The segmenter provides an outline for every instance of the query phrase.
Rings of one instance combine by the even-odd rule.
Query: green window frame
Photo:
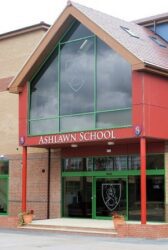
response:
[[[0,215],[8,215],[8,203],[9,203],[8,199],[9,193],[8,195],[9,189],[9,160],[3,157],[0,157]]]
[[[65,165],[63,164],[65,159],[69,159],[66,157],[62,159],[62,160],[61,183],[62,181],[62,216],[64,216],[64,207],[63,209],[64,203],[64,196],[63,189],[64,191],[63,182],[63,178],[68,177],[91,177],[92,179],[92,197],[96,197],[96,180],[99,178],[107,178],[116,179],[125,178],[126,182],[126,193],[127,201],[126,210],[127,210],[126,217],[126,221],[128,218],[129,210],[128,199],[129,201],[128,184],[128,179],[135,176],[140,177],[141,173],[140,168],[139,170],[135,169],[120,170],[104,171],[98,171],[94,170],[94,166],[93,166],[92,170],[90,169],[87,171],[64,171],[64,169]],[[163,176],[164,180],[164,194],[165,192],[165,182],[166,184],[165,177],[165,167],[164,165],[162,169],[147,169],[146,171],[146,175],[149,176]],[[111,217],[108,217],[96,216],[96,202],[94,198],[92,200],[92,218],[95,219],[111,219]],[[114,156],[105,156],[100,156],[84,157],[80,157],[81,159],[84,158],[89,159],[92,164],[94,165],[94,159],[103,157],[101,158],[116,157]],[[129,161],[128,156],[138,156],[138,154],[134,154],[136,155],[116,155],[118,156],[122,156],[127,157],[127,164],[129,164]],[[154,155],[160,155],[158,154],[148,154],[149,156]],[[74,159],[78,159],[80,158],[78,157],[71,157]]]
[[[72,131],[77,132],[79,131],[98,130],[114,128],[126,128],[132,126],[132,107],[127,107],[114,109],[104,110],[98,110],[97,107],[97,38],[95,34],[80,38],[68,41],[61,42],[73,25],[68,29],[65,33],[40,67],[38,71],[32,78],[28,83],[29,88],[28,89],[28,96],[29,94],[28,103],[29,110],[28,115],[28,135],[31,136],[31,135],[35,136],[48,134],[72,132]],[[94,93],[94,108],[93,112],[83,113],[79,113],[63,115],[60,114],[60,65],[61,45],[74,43],[78,41],[83,41],[87,39],[94,39],[94,71],[93,75]],[[58,50],[58,65],[56,69],[58,76],[58,88],[57,86],[58,92],[57,96],[58,102],[58,113],[51,117],[42,118],[36,119],[31,119],[30,115],[31,99],[31,84],[34,79],[46,63],[55,50]],[[84,117],[84,116],[93,119],[92,126],[88,128],[86,122],[86,126],[73,129],[73,128],[69,129],[61,130],[61,120],[66,119],[73,119],[77,120]],[[98,122],[98,117],[105,116],[109,117],[107,113],[114,114],[122,114],[128,116],[128,121],[121,121],[116,124],[111,122],[109,125],[108,121],[104,128],[100,122],[100,127],[97,126]],[[32,133],[30,124],[35,123],[39,124],[43,121],[47,123],[48,122],[55,122],[59,125],[56,125],[55,130],[42,132],[43,131]],[[117,116],[120,117],[120,115]],[[78,122],[75,123],[78,124]],[[131,86],[131,81],[130,84]]]

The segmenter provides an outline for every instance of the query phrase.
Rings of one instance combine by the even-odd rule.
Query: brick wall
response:
[[[18,214],[18,213],[21,209],[21,174],[22,162],[21,155],[8,155],[9,161],[9,197],[8,212],[10,216],[14,216]]]
[[[0,216],[0,229],[1,227],[4,228],[16,228],[18,225],[18,217],[16,216]]]
[[[50,218],[62,217],[61,216],[61,154],[60,150],[52,150],[51,155],[51,168],[50,187]]]
[[[131,224],[127,224],[123,225],[118,225],[116,229],[119,237],[130,237],[147,238],[151,238],[155,239],[160,238],[168,238],[168,224],[153,225],[149,225]]]
[[[48,154],[47,150],[43,153],[34,153],[28,154],[27,177],[27,209],[33,209],[35,214],[35,219],[46,219],[47,217],[48,188]],[[10,159],[9,189],[9,215],[13,216],[17,215],[20,210],[21,212],[21,182],[22,164],[22,160],[21,155],[14,155],[8,156]],[[61,216],[61,171],[60,165],[61,167],[60,150],[53,150],[51,154],[51,159],[50,182],[50,218],[55,218]]]

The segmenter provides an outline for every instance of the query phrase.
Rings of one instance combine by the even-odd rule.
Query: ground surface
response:
[[[15,250],[34,250],[38,249],[47,250],[90,250],[106,250],[110,249],[119,250],[166,250],[168,249],[168,239],[158,240],[136,239],[123,239],[106,237],[90,236],[86,236],[74,234],[67,234],[51,232],[28,231],[12,230],[0,229],[0,250],[6,250],[10,249]]]

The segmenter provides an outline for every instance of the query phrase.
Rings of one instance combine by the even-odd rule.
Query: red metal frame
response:
[[[23,147],[22,158],[22,212],[25,212],[26,210],[26,206],[27,190],[27,147]]]
[[[146,140],[145,138],[141,138],[140,141],[140,151],[141,167],[141,224],[146,224],[146,213],[147,215],[146,210]]]
[[[168,129],[167,131],[168,123],[168,106],[167,102],[168,96],[168,88],[167,79],[168,78],[147,73],[133,71],[132,76],[132,126],[128,128],[113,128],[115,137],[114,142],[119,142],[123,142],[118,147],[119,152],[124,152],[122,144],[124,142],[128,145],[134,140],[136,144],[140,139],[141,176],[141,223],[146,224],[147,211],[146,210],[146,142],[148,139],[148,151],[150,151],[149,147],[152,141],[157,141],[163,144],[163,140],[168,140]],[[95,144],[98,146],[95,148],[97,156],[105,152],[105,148],[108,140],[100,141],[99,140],[82,142],[80,140],[80,132],[73,132],[68,134],[76,134],[77,140],[74,142],[81,145],[79,146],[84,146],[82,150],[76,148],[75,150],[70,147],[72,142],[59,143],[62,141],[62,135],[56,135],[58,138],[58,143],[49,143],[47,142],[53,140],[52,135],[36,136],[29,136],[27,127],[28,125],[27,115],[28,109],[28,85],[25,83],[23,90],[19,95],[19,138],[24,138],[23,149],[23,159],[22,182],[22,210],[26,210],[26,193],[27,171],[27,146],[33,146],[46,148],[49,147],[55,147],[62,148],[63,154],[67,156],[70,152],[74,155],[79,155],[83,154],[87,155],[91,154]],[[139,136],[135,135],[135,126],[139,125],[142,130]],[[117,153],[117,145],[112,147],[116,149]],[[41,140],[47,143],[41,143],[40,142]]]

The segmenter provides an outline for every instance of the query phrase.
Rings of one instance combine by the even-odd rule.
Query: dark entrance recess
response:
[[[63,211],[64,217],[92,218],[91,202],[92,204],[92,178],[90,177],[65,177],[63,183],[64,189],[63,187],[64,202]]]

